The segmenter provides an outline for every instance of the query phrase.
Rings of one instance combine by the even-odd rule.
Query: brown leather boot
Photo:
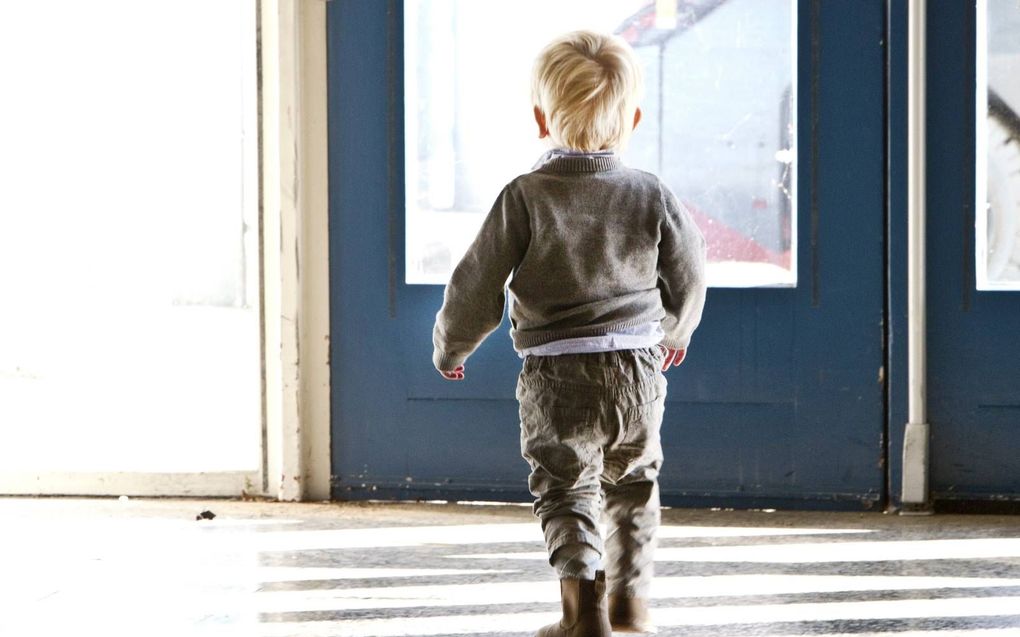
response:
[[[612,633],[606,602],[606,587],[604,571],[597,571],[595,580],[560,579],[563,618],[558,622],[544,627],[537,632],[537,637],[611,637]]]
[[[646,604],[644,599],[609,596],[608,600],[609,614],[612,630],[620,632],[634,632],[639,633],[656,632],[656,627],[652,624]]]

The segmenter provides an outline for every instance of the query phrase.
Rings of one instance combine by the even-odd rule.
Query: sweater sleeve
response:
[[[704,238],[688,211],[665,185],[659,184],[664,212],[661,224],[658,265],[659,273],[658,285],[666,315],[662,325],[665,336],[661,344],[667,347],[677,349],[686,349],[696,328],[700,322],[705,301],[706,291],[705,267],[706,245]]]
[[[505,305],[505,287],[510,274],[520,263],[530,240],[530,229],[527,212],[509,184],[499,195],[470,247],[455,269],[445,289],[443,305],[437,315],[433,335],[434,352],[433,363],[439,371],[449,371],[464,363],[486,337],[497,328],[502,321]]]

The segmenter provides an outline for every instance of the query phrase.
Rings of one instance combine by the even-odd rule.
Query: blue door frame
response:
[[[905,311],[905,239],[903,175],[905,165],[905,2],[874,0],[846,3],[799,0],[798,120],[799,192],[798,237],[799,285],[793,289],[711,289],[704,319],[685,365],[669,373],[670,397],[663,432],[667,459],[662,478],[663,502],[669,505],[865,509],[882,509],[898,486],[905,406]],[[402,3],[334,0],[328,4],[333,496],[338,499],[475,499],[525,501],[527,466],[519,455],[517,408],[513,395],[519,365],[504,326],[471,358],[467,383],[446,383],[431,369],[431,325],[441,301],[441,287],[404,285]]]

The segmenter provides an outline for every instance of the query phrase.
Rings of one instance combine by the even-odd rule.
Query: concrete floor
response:
[[[432,504],[292,504],[206,500],[10,499],[0,499],[0,636],[118,635],[192,635],[373,637],[415,635],[525,636],[558,616],[558,585],[544,558],[539,529],[527,507]],[[718,636],[838,635],[920,637],[1020,635],[1020,517],[972,516],[901,517],[871,513],[787,513],[669,510],[664,514],[652,607],[661,635]],[[217,514],[214,520],[195,520],[205,509]]]

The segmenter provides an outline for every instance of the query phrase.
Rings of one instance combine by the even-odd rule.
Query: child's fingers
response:
[[[462,380],[464,377],[464,366],[462,365],[456,368],[452,371],[444,371],[440,370],[440,374],[447,380]]]
[[[674,355],[674,350],[667,348],[666,347],[663,361],[662,370],[664,372],[668,370],[671,365]]]
[[[686,349],[677,349],[663,348],[664,354],[664,358],[662,368],[663,372],[667,371],[671,366],[679,366],[685,358],[686,353]]]

